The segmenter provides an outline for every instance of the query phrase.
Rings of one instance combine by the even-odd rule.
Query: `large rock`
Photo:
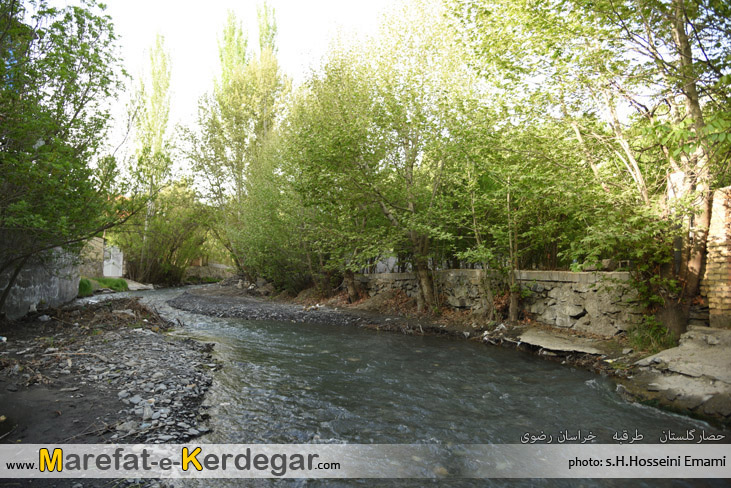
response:
[[[518,339],[522,342],[553,351],[576,352],[590,354],[600,355],[604,353],[598,348],[597,348],[593,340],[576,337],[571,337],[559,336],[543,330],[531,328],[522,333]]]

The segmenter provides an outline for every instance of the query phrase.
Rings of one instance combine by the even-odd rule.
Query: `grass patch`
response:
[[[103,287],[111,289],[118,292],[127,291],[129,290],[127,283],[124,279],[120,278],[94,278],[94,281],[98,282]]]
[[[635,348],[642,351],[646,351],[652,354],[656,353],[662,350],[674,347],[678,345],[678,341],[667,328],[662,325],[654,316],[644,316],[642,323],[638,324],[628,331],[628,338],[631,345]]]
[[[93,287],[90,280],[85,278],[81,278],[79,284],[78,297],[87,297],[93,295]]]

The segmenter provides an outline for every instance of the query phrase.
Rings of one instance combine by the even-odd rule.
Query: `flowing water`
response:
[[[532,355],[466,341],[427,336],[411,336],[360,329],[356,327],[216,318],[182,312],[168,307],[164,302],[180,293],[180,289],[138,293],[165,315],[185,322],[182,333],[203,341],[216,342],[216,357],[224,363],[209,394],[212,433],[201,440],[213,443],[305,443],[309,442],[479,444],[519,443],[524,433],[557,433],[562,430],[590,432],[598,438],[594,442],[611,443],[614,432],[636,429],[644,435],[644,442],[657,443],[663,429],[681,433],[693,428],[716,431],[705,423],[625,401],[617,394],[614,382],[589,372],[541,359]],[[557,480],[527,481],[526,486],[538,484],[549,486],[620,486],[622,480],[584,481]],[[500,485],[500,480],[459,480],[460,486]],[[359,484],[381,486],[386,482],[345,481],[338,485]],[[665,486],[693,486],[705,483],[668,481]],[[312,484],[304,481],[278,480],[286,484]],[[410,486],[429,484],[427,479]]]

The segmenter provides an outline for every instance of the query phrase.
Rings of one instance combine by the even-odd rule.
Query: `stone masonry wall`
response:
[[[235,268],[225,265],[217,263],[209,263],[208,265],[202,266],[191,266],[186,269],[185,278],[208,278],[225,279],[235,275]]]
[[[710,326],[721,328],[731,328],[731,186],[715,191],[713,198],[712,215],[707,243],[707,254],[706,267],[702,285],[704,294],[708,297]]]
[[[77,259],[61,252],[54,252],[55,256],[48,256],[43,260],[26,266],[19,274],[2,310],[8,319],[14,319],[22,317],[30,311],[59,306],[74,299],[78,295],[79,275]],[[0,290],[4,289],[11,272],[0,275]]]
[[[610,337],[629,328],[640,320],[642,312],[632,303],[637,294],[625,283],[630,278],[627,272],[583,272],[579,273],[560,271],[518,271],[518,280],[529,295],[522,300],[523,309],[535,319],[549,325]],[[479,311],[480,305],[479,282],[482,270],[445,270],[434,273],[436,290],[452,307]],[[416,279],[413,273],[382,273],[359,276],[360,282],[371,296],[390,290],[401,290],[411,297],[415,296],[417,288]]]

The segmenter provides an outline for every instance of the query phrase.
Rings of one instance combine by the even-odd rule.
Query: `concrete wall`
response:
[[[712,216],[707,243],[707,254],[706,267],[702,285],[702,293],[708,298],[710,327],[731,328],[731,186],[715,191],[713,198]]]
[[[42,260],[28,265],[20,273],[2,310],[8,319],[14,319],[22,317],[30,311],[59,306],[74,299],[78,295],[79,274],[77,260],[67,254],[56,251]],[[6,272],[0,276],[0,290],[4,290],[11,272]]]
[[[522,301],[523,309],[536,320],[554,326],[610,337],[637,323],[641,317],[641,310],[632,303],[637,293],[626,284],[630,274],[622,272],[585,272],[577,273],[561,271],[518,271],[518,279],[528,295]],[[482,270],[445,270],[435,272],[436,291],[453,307],[478,311],[480,307],[479,281],[482,275]],[[358,279],[371,296],[389,290],[401,290],[414,298],[417,288],[416,279],[413,273],[381,273],[368,275],[360,275]],[[499,279],[494,275],[494,282]]]

